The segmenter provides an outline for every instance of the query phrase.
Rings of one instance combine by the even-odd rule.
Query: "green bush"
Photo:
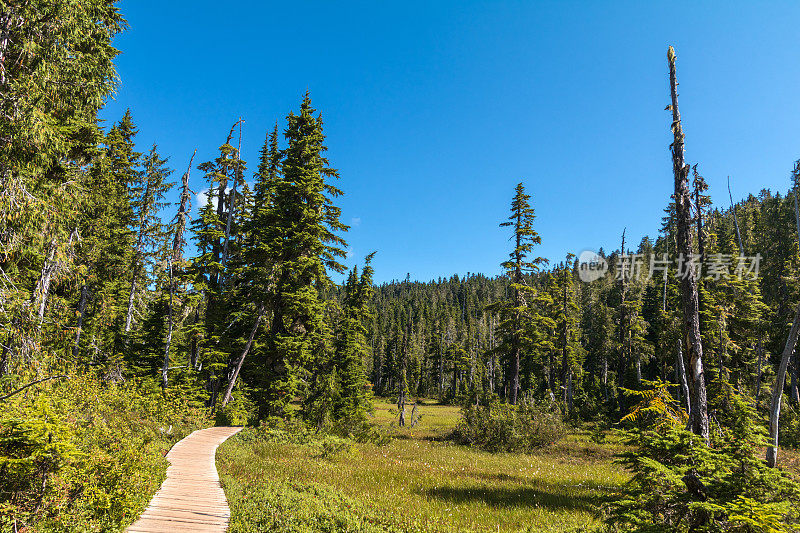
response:
[[[253,417],[255,411],[254,404],[243,394],[239,394],[226,404],[225,406],[217,406],[215,413],[215,422],[216,426],[240,426],[247,425]]]
[[[800,485],[787,473],[766,466],[760,455],[765,442],[763,428],[756,424],[753,409],[747,401],[730,392],[725,424],[721,426],[709,447],[703,439],[675,425],[658,425],[651,428],[637,428],[626,433],[631,450],[621,455],[619,461],[633,473],[632,484],[609,505],[606,523],[609,531],[643,532],[721,532],[752,533],[761,532],[778,533],[796,531],[800,528]]]
[[[784,401],[784,403],[781,407],[781,412],[779,430],[779,442],[782,447],[800,448],[800,415],[795,408],[788,401]],[[784,400],[787,398],[784,395]]]
[[[490,451],[529,451],[556,443],[566,435],[566,427],[557,406],[543,403],[538,403],[530,399],[524,399],[518,405],[512,405],[495,400],[479,406],[467,405],[462,410],[461,417],[454,433],[455,438],[462,443],[478,447]]]
[[[204,412],[189,406],[178,389],[169,390],[165,397],[155,385],[138,383],[107,384],[91,375],[74,375],[60,382],[50,382],[10,398],[1,404],[0,427],[0,532],[28,527],[40,532],[117,531],[134,520],[141,512],[164,478],[167,465],[164,455],[175,442],[195,429],[209,425]]]

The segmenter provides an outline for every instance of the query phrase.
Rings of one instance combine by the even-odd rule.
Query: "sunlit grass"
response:
[[[493,454],[437,440],[450,432],[458,420],[458,407],[423,404],[419,410],[422,417],[417,427],[396,428],[396,406],[378,401],[374,420],[395,437],[384,447],[363,443],[330,458],[322,458],[315,447],[247,440],[246,434],[229,440],[220,450],[217,463],[231,503],[233,516],[231,531],[363,531],[395,529],[414,531],[570,531],[597,523],[595,506],[606,493],[625,482],[628,476],[610,461],[618,444],[595,444],[583,435],[573,435],[558,445],[535,454]],[[300,516],[306,525],[286,521],[279,515],[289,513]],[[405,417],[410,422],[410,407]]]

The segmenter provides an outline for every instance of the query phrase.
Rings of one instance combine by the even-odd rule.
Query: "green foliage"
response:
[[[551,303],[549,296],[526,281],[525,274],[537,273],[547,261],[540,257],[531,257],[534,246],[541,243],[541,238],[533,228],[534,210],[530,204],[530,196],[526,194],[523,184],[518,183],[511,204],[511,213],[507,222],[500,223],[501,227],[513,227],[512,239],[514,245],[508,259],[501,264],[509,280],[511,292],[504,300],[493,303],[487,309],[498,316],[499,321],[496,327],[496,333],[499,341],[498,346],[492,350],[502,357],[507,384],[508,398],[511,403],[516,403],[521,390],[520,376],[523,354],[529,357],[539,355],[553,346],[549,332],[555,327],[555,323],[544,311],[544,307]]]
[[[645,388],[641,390],[621,389],[623,393],[637,401],[631,411],[622,418],[621,422],[633,424],[639,427],[654,427],[659,428],[667,426],[679,428],[685,427],[688,420],[688,416],[671,394],[669,390],[672,385],[659,379],[655,381],[642,380],[642,384]]]
[[[779,441],[782,446],[794,448],[800,448],[800,415],[796,409],[787,403],[787,405],[782,406],[780,416],[779,437]]]
[[[229,529],[232,533],[253,531],[285,533],[342,532],[375,533],[409,531],[395,527],[386,521],[380,519],[370,503],[354,499],[321,483],[307,483],[288,480],[253,481],[243,480],[227,477],[225,484],[226,493],[230,494],[232,519]]]
[[[38,532],[115,531],[131,522],[143,509],[163,479],[167,465],[164,456],[172,444],[193,430],[205,426],[208,422],[201,412],[188,406],[181,390],[170,390],[165,398],[154,385],[138,383],[107,385],[92,376],[72,375],[62,383],[49,383],[25,395],[21,394],[4,401],[0,424],[0,530],[10,530],[15,522],[19,531],[25,526],[35,526]]]
[[[744,533],[796,531],[800,523],[800,484],[788,474],[766,466],[758,456],[765,441],[763,429],[755,422],[753,409],[745,400],[731,393],[728,423],[709,448],[701,438],[671,424],[656,424],[650,429],[637,428],[627,434],[627,442],[633,449],[620,455],[619,461],[633,473],[633,479],[627,491],[621,494],[608,507],[607,524],[609,531],[651,532],[660,531],[680,532],[685,531],[730,532]]]
[[[466,405],[462,410],[462,416],[455,430],[454,435],[458,441],[490,451],[518,451],[529,452],[537,448],[554,444],[566,435],[566,426],[563,422],[558,407],[552,404],[538,403],[527,397],[515,406],[495,400],[490,400],[485,406]]]
[[[256,410],[255,406],[243,392],[234,395],[231,400],[224,406],[218,405],[214,411],[215,419],[216,426],[243,426],[253,421],[256,415]]]

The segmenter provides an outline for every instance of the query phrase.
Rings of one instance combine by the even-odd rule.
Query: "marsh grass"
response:
[[[557,445],[533,454],[505,453],[494,454],[451,443],[445,439],[457,423],[459,408],[426,402],[419,408],[422,418],[416,428],[396,428],[396,408],[388,402],[377,401],[374,421],[393,437],[388,445],[354,444],[340,453],[321,456],[315,446],[270,442],[247,435],[251,428],[225,443],[218,453],[217,463],[232,509],[231,531],[494,531],[583,531],[597,524],[596,505],[629,477],[612,463],[613,454],[622,447],[613,437],[601,444],[592,442],[587,433],[572,434]]]

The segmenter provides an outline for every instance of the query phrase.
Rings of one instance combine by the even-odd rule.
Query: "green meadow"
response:
[[[611,436],[600,443],[592,442],[588,433],[576,432],[557,444],[533,454],[509,453],[489,453],[447,441],[446,437],[458,422],[459,408],[425,401],[419,408],[420,422],[414,427],[397,428],[397,408],[383,400],[375,402],[374,421],[390,439],[387,445],[344,443],[333,444],[283,442],[258,437],[257,430],[249,427],[220,447],[216,462],[232,509],[231,532],[276,531],[306,532],[317,531],[537,531],[541,532],[588,531],[598,524],[598,508],[605,498],[626,482],[628,475],[613,463],[613,455],[622,448]]]

